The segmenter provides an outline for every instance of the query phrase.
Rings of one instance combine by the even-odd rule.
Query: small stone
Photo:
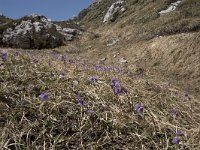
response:
[[[124,7],[119,11],[123,12],[127,11],[126,10]]]
[[[120,64],[124,64],[129,62],[125,59],[125,58],[121,58],[120,60]]]
[[[76,81],[73,81],[73,85],[76,86],[79,84],[78,81],[74,80]]]

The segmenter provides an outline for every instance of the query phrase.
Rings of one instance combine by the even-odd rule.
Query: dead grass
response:
[[[100,7],[96,13],[86,16],[85,21],[96,19],[95,26],[91,25],[86,34],[64,47],[57,48],[53,50],[30,51],[18,50],[19,55],[15,60],[12,56],[17,50],[3,50],[9,53],[9,57],[7,61],[0,60],[0,133],[0,149],[114,149],[131,149],[135,150],[156,149],[187,149],[196,150],[200,149],[199,145],[200,131],[200,104],[198,91],[199,89],[199,32],[195,33],[176,34],[185,31],[189,32],[198,29],[199,13],[198,9],[189,9],[200,4],[197,0],[190,1],[185,0],[176,11],[161,18],[154,14],[168,5],[168,1],[148,1],[127,1],[131,8],[114,23],[109,24],[105,26],[99,26],[100,21],[97,17],[103,9],[104,6]],[[116,95],[113,91],[111,81],[113,77],[120,81],[120,85],[125,87],[128,91],[128,94]],[[104,65],[110,66],[112,71],[96,71],[94,65],[98,63],[98,59],[107,58]],[[180,142],[177,146],[171,142],[179,128],[184,133],[180,137]],[[114,37],[119,37],[120,41],[115,45],[111,47],[106,46],[107,42]],[[135,106],[136,102],[143,103],[145,106],[143,113],[137,113]],[[41,101],[38,96],[43,92],[48,93],[49,97],[47,101]],[[119,58],[124,57],[129,61],[127,65],[119,65]],[[87,79],[92,76],[100,77],[97,83],[92,83]],[[79,93],[84,102],[84,106],[80,106],[77,100],[77,93]],[[94,29],[93,34],[88,33],[92,29]],[[160,37],[156,34],[165,35],[170,35]],[[183,9],[187,10],[186,13],[182,13]],[[128,15],[130,10],[132,15]],[[118,72],[119,67],[122,71]],[[148,15],[145,13],[149,11]]]
[[[199,69],[199,53],[200,49],[198,44],[199,42],[199,18],[200,12],[198,8],[199,4],[198,0],[183,0],[176,10],[168,14],[160,16],[157,14],[161,10],[167,8],[172,1],[158,0],[153,1],[149,0],[150,1],[127,1],[126,3],[127,10],[124,14],[120,15],[115,22],[104,25],[100,21],[93,26],[91,21],[87,22],[87,16],[82,21],[85,26],[89,27],[88,31],[92,31],[99,34],[100,38],[88,38],[90,35],[84,35],[80,40],[79,47],[82,47],[82,51],[78,54],[93,61],[99,60],[102,58],[107,58],[106,63],[109,64],[115,64],[119,65],[119,59],[124,56],[130,63],[127,65],[129,68],[137,66],[153,72],[153,74],[159,74],[158,77],[162,79],[162,76],[186,90],[191,92],[197,96],[199,95],[199,76],[200,78]],[[113,46],[109,47],[106,46],[113,37],[119,38],[120,42]],[[90,8],[89,14],[94,13],[95,9]],[[116,55],[116,59],[112,57]],[[103,5],[99,4],[102,8]]]
[[[160,35],[169,35],[181,33],[192,32],[196,32],[200,30],[199,21],[200,12],[198,8],[200,5],[198,0],[183,0],[176,10],[168,14],[160,16],[158,13],[160,11],[167,8],[172,1],[161,0],[157,0],[137,1],[127,0],[126,5],[127,11],[124,13],[119,15],[115,22],[110,22],[109,24],[105,25],[101,22],[108,8],[106,8],[114,2],[109,0],[110,1],[103,1],[98,5],[96,5],[89,7],[88,11],[84,17],[80,19],[81,25],[85,25],[85,28],[89,28],[92,30],[98,31],[98,28],[103,28],[103,32],[105,35],[107,31],[111,31],[120,33],[123,35],[127,35],[127,32],[131,32],[131,38],[135,41],[148,40]]]
[[[199,126],[200,122],[199,101],[191,95],[187,96],[181,89],[158,79],[156,81],[147,71],[143,76],[137,75],[131,75],[124,72],[120,73],[109,71],[95,71],[93,65],[85,62],[84,66],[80,60],[73,64],[65,63],[58,58],[55,54],[47,53],[42,51],[38,52],[26,52],[19,50],[19,56],[15,59],[11,58],[13,53],[10,49],[8,61],[2,62],[0,70],[1,74],[0,81],[1,81],[0,94],[1,100],[0,105],[1,109],[1,121],[0,128],[1,132],[0,141],[0,147],[3,149],[176,149],[180,148],[191,149],[199,149]],[[114,77],[120,81],[120,85],[126,87],[129,92],[127,94],[115,95],[112,89],[111,80]],[[174,145],[171,141],[175,136],[176,129],[180,129],[184,132],[180,139],[180,145]],[[145,103],[145,108],[143,114],[138,114],[135,109],[136,102]],[[38,96],[44,91],[48,93],[49,97],[48,101],[41,101]],[[81,107],[76,100],[76,96],[79,91],[85,105]],[[99,76],[98,83],[92,83],[87,80],[91,76]],[[176,110],[178,114],[175,118],[172,114],[172,109]],[[61,73],[64,73],[64,77],[60,77]],[[88,110],[94,110],[89,113]]]

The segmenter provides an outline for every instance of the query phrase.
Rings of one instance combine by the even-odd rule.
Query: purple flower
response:
[[[119,81],[114,78],[111,80],[111,81],[113,85],[114,86],[118,87],[119,85]]]
[[[39,95],[40,100],[44,101],[48,100],[48,93],[45,92]]]
[[[15,52],[13,56],[15,60],[19,55],[19,53],[17,52]]]
[[[120,85],[118,80],[114,78],[111,79],[111,80],[113,87],[114,93],[117,94],[128,93],[127,89],[125,87],[121,87],[121,90],[119,87]]]
[[[144,108],[145,107],[141,105],[139,109],[138,108],[137,113],[143,113]]]
[[[117,86],[114,86],[113,89],[115,94],[121,94],[121,92]]]
[[[178,145],[180,141],[181,140],[177,137],[174,137],[172,141],[173,144],[177,144]]]
[[[98,71],[99,67],[100,66],[94,65],[96,71]]]
[[[93,82],[97,82],[98,80],[98,78],[96,77],[89,77],[89,79],[88,77],[89,81]]]
[[[84,102],[80,96],[80,93],[77,94],[77,99],[78,103],[81,107],[84,106]]]
[[[178,113],[176,109],[174,107],[171,112],[173,117],[177,117],[178,115]]]
[[[138,103],[135,104],[135,108],[138,114],[139,113],[143,113],[144,108],[144,104],[141,104],[141,105]]]
[[[89,109],[85,111],[88,113],[94,113],[94,110]]]
[[[179,136],[183,135],[182,130],[177,130],[176,133],[177,136]]]
[[[106,66],[104,67],[104,71],[110,71],[110,67]]]
[[[61,56],[61,61],[66,61],[66,56],[62,55]]]
[[[138,103],[135,104],[135,108],[137,111],[140,107],[140,104]]]
[[[120,92],[123,93],[128,93],[127,89],[123,87],[122,87]]]
[[[2,55],[1,56],[3,61],[6,61],[8,57],[8,54],[6,53],[2,53]]]

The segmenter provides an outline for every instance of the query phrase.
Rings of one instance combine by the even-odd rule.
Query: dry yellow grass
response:
[[[200,33],[193,29],[198,29],[199,13],[198,9],[189,10],[194,4],[199,5],[198,0],[184,0],[178,10],[161,18],[155,17],[155,12],[167,6],[168,2],[163,0],[147,1],[127,1],[131,8],[114,23],[105,25],[99,24],[98,15],[104,5],[95,13],[83,19],[83,23],[93,19],[96,26],[91,24],[87,31],[75,40],[62,47],[51,50],[32,50],[0,49],[8,54],[8,58],[5,62],[0,57],[0,133],[0,149],[108,149],[149,150],[177,149],[200,150],[200,139],[200,103],[199,86],[200,76],[199,72],[200,62],[200,49],[199,45]],[[120,88],[125,87],[129,92],[125,94],[114,94],[111,78],[116,78],[120,83]],[[180,143],[175,145],[172,141],[178,130],[182,130],[182,135],[178,136]],[[119,42],[112,46],[107,46],[113,37],[120,38]],[[138,112],[135,107],[137,103],[144,104],[144,111]],[[48,100],[41,100],[40,96],[44,92],[48,94]],[[127,59],[128,64],[120,64],[119,59],[123,57]],[[98,77],[98,82],[89,81],[88,77]],[[101,58],[106,58],[105,62],[99,62]],[[19,56],[13,57],[17,50]],[[149,10],[149,16],[144,14]],[[165,36],[155,36],[160,33]],[[181,14],[184,8],[186,13]],[[81,99],[77,98],[79,92]],[[186,33],[179,32],[191,31]]]
[[[0,91],[1,101],[1,124],[0,128],[1,132],[0,141],[0,145],[2,149],[99,149],[176,149],[180,148],[191,149],[199,149],[199,132],[200,118],[199,113],[200,102],[194,95],[185,93],[181,88],[153,76],[147,70],[143,75],[136,72],[127,72],[127,67],[121,67],[122,72],[110,71],[95,71],[95,67],[88,61],[87,63],[68,56],[66,59],[66,63],[62,61],[60,54],[55,54],[55,51],[30,51],[18,50],[19,54],[14,60],[13,55],[16,50],[3,50],[9,54],[8,60],[1,62],[1,75],[0,79],[1,83]],[[123,94],[117,95],[113,93],[111,80],[113,77],[120,81],[120,86],[124,86],[128,90],[128,94]],[[180,137],[180,143],[176,145],[172,143],[172,139],[176,136],[176,130],[180,130],[184,133]],[[137,102],[145,104],[144,110],[141,114],[136,112],[135,105]],[[49,98],[45,101],[40,100],[39,95],[43,92],[48,93]],[[77,100],[77,93],[79,92],[85,106],[80,106]],[[97,82],[93,83],[87,80],[92,76],[96,76],[99,78]],[[75,63],[68,63],[69,59],[73,59]]]

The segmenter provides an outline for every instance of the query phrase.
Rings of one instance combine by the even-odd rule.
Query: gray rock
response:
[[[106,58],[101,58],[98,62],[98,64],[104,64],[106,60]]]
[[[77,35],[75,34],[80,34],[80,31],[76,29],[67,28],[63,28],[63,32],[67,33],[68,34]]]
[[[162,15],[169,13],[175,10],[177,7],[181,2],[181,0],[178,0],[178,1],[171,3],[167,9],[165,10],[160,11],[159,14]]]
[[[62,35],[57,32],[56,27],[52,24],[46,22],[45,24],[43,21],[39,22],[33,22],[30,20],[24,21],[22,20],[20,24],[16,25],[13,29],[10,28],[6,30],[3,34],[3,40],[2,38],[3,43],[9,46],[17,47],[26,49],[33,48],[39,49],[42,48],[53,48],[59,46],[61,46],[63,43],[63,39]]]
[[[35,14],[30,15],[32,16],[28,16],[28,20],[22,18],[20,22],[14,23],[13,24],[14,28],[10,28],[3,32],[2,39],[3,44],[9,46],[22,48],[27,49],[32,48],[36,49],[47,48],[54,48],[62,45],[67,41],[71,41],[76,36],[74,35],[80,34],[80,31],[76,29],[64,28],[61,27],[55,24],[50,21],[46,17],[37,15]]]
[[[112,4],[108,10],[105,16],[104,15],[103,23],[110,21],[115,21],[117,17],[117,16],[121,9],[121,12],[123,12],[127,10],[124,8],[124,4],[125,2],[121,0],[118,0],[118,1]]]
[[[122,57],[120,60],[120,64],[124,64],[129,62],[124,58]]]
[[[112,46],[119,42],[120,41],[119,38],[113,38],[110,43],[107,44],[107,46]]]
[[[65,41],[69,41],[73,40],[73,39],[76,35],[81,34],[81,31],[77,29],[67,28],[63,28],[58,25],[56,25],[57,32],[58,30],[59,32],[60,33],[64,36],[65,40]]]
[[[126,11],[126,8],[122,7],[124,8],[120,8],[122,9],[119,11],[124,12]]]

